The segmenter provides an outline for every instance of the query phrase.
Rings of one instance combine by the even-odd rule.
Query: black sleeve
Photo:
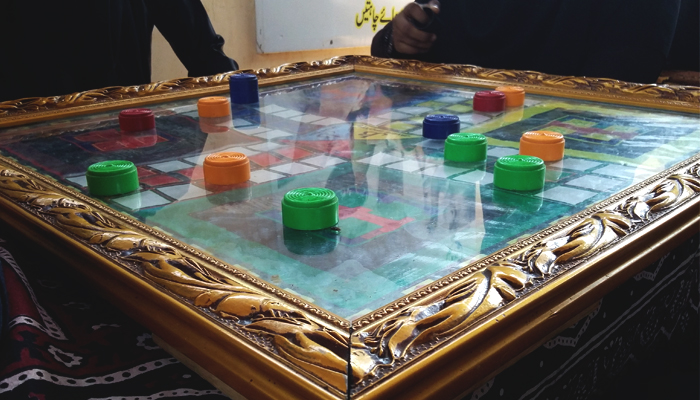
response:
[[[594,22],[594,32],[589,42],[589,50],[581,67],[587,76],[618,78],[625,81],[654,83],[667,62],[673,40],[680,9],[680,0],[669,0],[659,1],[655,0],[635,1],[618,0],[618,1],[606,3],[606,11]]]
[[[385,27],[375,34],[372,41],[371,46],[371,55],[376,57],[385,58],[390,58],[394,56],[393,45],[391,44],[392,36],[391,37],[393,23],[389,22]]]
[[[205,9],[199,0],[146,0],[146,4],[150,18],[169,43],[180,60],[187,68],[189,76],[203,76],[236,70],[238,66],[236,62],[225,55],[222,49],[224,39],[215,33]]]

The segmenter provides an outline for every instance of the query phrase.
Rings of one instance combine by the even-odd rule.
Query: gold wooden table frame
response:
[[[101,289],[109,299],[160,337],[173,351],[197,365],[227,387],[249,399],[395,399],[409,394],[412,399],[449,399],[469,392],[584,314],[607,293],[696,232],[700,224],[700,153],[536,234],[522,240],[354,321],[347,321],[251,275],[233,265],[229,265],[10,160],[0,157],[0,219],[67,260]],[[554,76],[528,71],[506,71],[459,65],[443,65],[359,56],[345,56],[318,62],[289,64],[255,71],[262,86],[356,72],[490,88],[510,83],[522,86],[529,93],[695,113],[700,112],[700,88],[635,84],[606,79]],[[110,88],[55,97],[25,99],[0,103],[0,128],[59,118],[228,92],[228,73],[209,77],[181,79],[138,86]],[[13,136],[12,129],[2,129],[0,137]]]

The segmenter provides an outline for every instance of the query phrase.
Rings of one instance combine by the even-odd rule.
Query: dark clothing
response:
[[[655,82],[666,63],[673,40],[680,12],[681,0],[542,0],[535,2],[516,0],[471,1],[467,0],[441,0],[441,10],[439,16],[441,28],[429,53],[415,56],[388,55],[385,48],[386,31],[377,33],[373,41],[372,54],[378,56],[391,56],[397,58],[416,58],[425,62],[471,64],[487,68],[533,70],[551,74],[615,78],[635,82]],[[691,17],[697,26],[698,14]],[[699,48],[695,47],[694,52],[697,60]],[[384,29],[393,29],[389,23]]]
[[[187,69],[190,76],[201,76],[236,70],[238,65],[222,52],[223,38],[215,33],[204,8],[199,0],[45,0],[37,1],[15,0],[0,0],[0,34],[4,39],[0,51],[0,101],[20,98],[59,95],[111,86],[139,85],[151,82],[151,39],[154,25],[159,29]]]

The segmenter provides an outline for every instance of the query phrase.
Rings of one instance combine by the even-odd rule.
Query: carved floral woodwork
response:
[[[492,264],[467,276],[445,293],[427,303],[411,306],[383,321],[377,326],[354,334],[352,339],[353,355],[367,373],[360,382],[362,388],[374,382],[378,376],[384,377],[392,372],[377,370],[386,369],[391,371],[398,361],[411,352],[414,359],[417,355],[426,354],[441,342],[466,331],[478,319],[492,313],[526,294],[524,288],[532,290],[545,284],[550,277],[565,270],[577,262],[605,250],[632,232],[646,225],[652,220],[700,193],[700,163],[696,163],[681,174],[672,174],[643,194],[632,196],[615,208],[590,214],[564,233],[533,244],[524,250]]]
[[[84,202],[52,191],[26,175],[11,169],[2,169],[0,173],[0,192],[27,208],[46,218],[61,230],[70,233],[91,247],[96,247],[122,263],[132,263],[138,266],[143,276],[190,301],[194,307],[205,309],[222,318],[233,322],[243,330],[269,339],[275,353],[286,360],[303,368],[313,367],[312,373],[344,392],[347,367],[345,356],[348,351],[348,341],[346,336],[318,324],[297,308],[283,303],[266,294],[241,285],[227,278],[215,276],[196,261],[174,247],[114,221]]]
[[[60,189],[21,166],[3,160],[0,173],[0,195],[122,266],[138,272],[140,277],[162,287],[200,312],[217,320],[239,334],[240,338],[284,361],[302,374],[325,382],[338,391],[353,395],[380,383],[383,378],[401,372],[400,366],[428,355],[443,344],[470,331],[478,322],[523,299],[555,277],[581,265],[587,260],[610,249],[628,236],[697,197],[700,192],[700,155],[686,162],[677,171],[639,184],[597,206],[562,221],[542,232],[459,270],[350,323],[228,266],[231,278],[212,271],[200,260],[201,253],[185,250],[165,240],[154,231],[144,231],[138,223],[80,195]],[[66,110],[84,108],[88,111],[149,98],[178,99],[181,94],[203,93],[224,88],[231,73],[252,72],[257,74],[263,84],[281,82],[296,76],[318,76],[326,73],[362,71],[396,71],[400,76],[453,81],[480,80],[488,84],[514,83],[561,91],[578,91],[584,95],[604,95],[700,110],[700,88],[636,84],[607,79],[554,76],[531,71],[502,71],[467,65],[440,65],[408,60],[391,60],[362,56],[345,56],[322,61],[284,64],[276,68],[234,72],[207,77],[179,79],[139,86],[113,87],[61,96],[0,102],[0,127],[7,120],[12,124],[46,114],[59,116]]]

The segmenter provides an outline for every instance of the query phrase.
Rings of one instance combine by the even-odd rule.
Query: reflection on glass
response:
[[[543,204],[543,191],[541,190],[528,192],[519,192],[506,190],[498,188],[494,188],[493,193],[493,201],[499,206],[503,208],[514,210],[521,213],[533,213],[539,211]]]
[[[158,135],[156,129],[151,129],[147,130],[134,132],[120,132],[120,142],[128,148],[134,149],[154,146],[158,140]]]
[[[546,166],[545,179],[548,182],[557,182],[561,178],[563,171],[563,164],[564,166],[563,160],[558,160],[560,161],[548,162],[545,163]]]
[[[158,135],[124,138],[117,132],[116,115],[84,117],[91,123],[23,126],[21,139],[0,144],[0,151],[83,191],[85,170],[93,162],[114,159],[130,160],[139,167],[142,193],[107,199],[110,205],[218,258],[346,318],[361,315],[409,293],[517,240],[578,212],[643,179],[699,152],[700,132],[696,116],[528,95],[525,106],[494,115],[471,113],[472,88],[364,75],[347,75],[265,88],[260,94],[260,104],[233,106],[231,119],[213,120],[199,119],[191,100],[154,106],[158,114]],[[545,191],[533,193],[511,192],[493,187],[493,166],[498,157],[515,154],[523,131],[554,130],[566,136],[565,160],[547,164]],[[323,187],[333,190],[339,198],[339,231],[291,232],[282,225],[280,202],[286,191],[303,187]],[[444,141],[423,139],[421,125],[424,116],[437,113],[460,115],[463,131],[485,134],[489,143],[486,162],[472,164],[444,162]],[[251,164],[251,179],[243,185],[212,187],[204,183],[202,165],[205,155],[230,150],[246,154]]]
[[[221,117],[199,117],[199,126],[202,132],[209,134],[215,134],[228,132],[233,126],[231,116],[225,116]]]
[[[317,231],[302,231],[284,227],[283,232],[283,238],[285,247],[291,252],[295,254],[309,256],[326,254],[331,252],[335,249],[339,242],[339,237],[338,228],[332,229],[325,229]]]

